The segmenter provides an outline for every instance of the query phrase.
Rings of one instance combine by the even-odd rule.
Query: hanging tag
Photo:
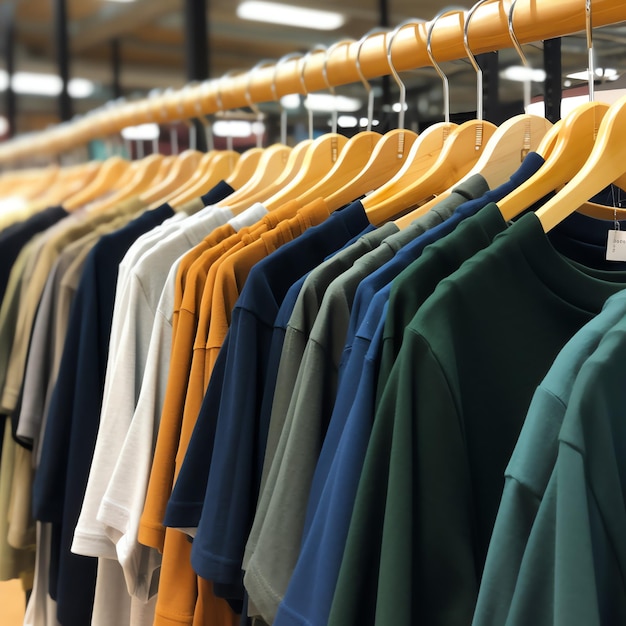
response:
[[[609,230],[608,233],[606,260],[613,261],[626,261],[626,231],[616,230]]]

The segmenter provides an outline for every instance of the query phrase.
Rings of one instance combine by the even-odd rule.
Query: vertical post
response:
[[[185,0],[185,50],[186,74],[188,82],[203,81],[209,78],[210,72],[210,50],[208,34],[209,25],[208,20],[208,0]],[[207,147],[203,124],[198,120],[193,120],[196,131],[197,148],[202,151],[206,151]]]
[[[555,38],[544,41],[544,68],[546,75],[544,84],[545,98],[545,115],[548,120],[554,123],[560,119],[560,114],[562,95],[562,69],[561,46],[561,38]]]
[[[5,6],[2,17],[5,22],[5,30],[4,35],[5,51],[4,49],[7,77],[7,88],[5,93],[6,111],[6,116],[8,123],[8,137],[13,137],[16,133],[17,112],[16,103],[16,96],[12,86],[12,80],[15,69],[15,30],[14,7],[13,3]]]
[[[54,27],[58,72],[62,82],[62,87],[59,96],[59,116],[62,121],[66,121],[72,118],[72,104],[70,96],[68,92],[69,72],[69,51],[68,32],[67,9],[66,0],[54,0]]]
[[[484,119],[498,125],[506,119],[503,115],[502,109],[499,98],[499,53],[496,51],[477,55],[477,61],[483,72],[483,85]]]
[[[382,28],[389,28],[390,24],[389,17],[389,0],[379,0],[379,16],[378,25]],[[384,75],[381,80],[382,90],[382,103],[388,106],[391,102],[391,84],[389,75]]]
[[[121,79],[121,59],[120,40],[116,38],[111,41],[111,58],[112,80],[111,86],[113,99],[117,99],[122,96]]]

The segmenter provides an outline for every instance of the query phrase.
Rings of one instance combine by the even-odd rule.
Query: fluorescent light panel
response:
[[[345,16],[340,13],[306,8],[285,4],[255,0],[246,0],[237,6],[237,17],[243,19],[303,28],[329,31],[339,29],[345,22]]]
[[[130,141],[150,141],[159,138],[159,126],[155,123],[148,123],[145,124],[123,128],[121,132],[123,138]]]
[[[543,69],[536,69],[523,66],[511,66],[500,72],[500,77],[509,80],[517,82],[524,82],[528,80],[532,82],[543,82],[547,75]]]
[[[219,120],[212,125],[213,135],[221,137],[246,138],[252,135],[262,135],[265,131],[265,125],[261,122],[251,122],[243,120]]]
[[[62,82],[59,76],[50,74],[46,74],[26,72],[15,72],[12,78],[12,87],[15,93],[25,95],[34,95],[52,97],[60,95],[62,87]],[[95,89],[94,83],[88,79],[80,78],[72,78],[68,83],[68,91],[71,97],[76,98],[86,98],[92,95]],[[0,91],[5,91],[8,87],[8,73],[4,70],[0,70]]]
[[[305,107],[314,111],[325,112],[331,112],[335,111],[348,113],[357,111],[361,108],[362,103],[359,99],[343,96],[334,96],[330,94],[309,94],[304,101]]]
[[[322,112],[331,112],[335,111],[339,112],[350,113],[357,111],[362,107],[362,101],[358,99],[344,96],[334,96],[331,94],[316,93],[307,95],[304,101],[305,107],[313,111]],[[280,99],[281,105],[286,109],[298,109],[302,101],[299,94],[289,94]]]

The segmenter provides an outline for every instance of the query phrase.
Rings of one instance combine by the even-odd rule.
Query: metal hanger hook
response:
[[[276,63],[274,67],[273,79],[271,84],[273,97],[276,102],[278,102],[280,109],[281,137],[281,143],[286,146],[287,140],[287,111],[280,101],[277,91],[276,86],[278,71],[281,65],[290,60],[302,58],[302,53],[295,52],[289,53],[280,58]]]
[[[328,67],[328,61],[333,52],[340,46],[347,45],[354,43],[355,40],[351,39],[346,39],[334,43],[326,49],[323,67],[323,77],[332,96],[335,104],[332,114],[331,121],[332,119],[332,132],[337,133],[337,125],[338,112],[336,102],[336,92],[334,86],[332,86],[328,78],[327,65]]]
[[[530,64],[523,50],[515,33],[513,19],[514,21],[514,12],[517,0],[512,0],[508,13],[508,28],[510,37],[515,48],[525,68],[530,68]],[[527,111],[530,104],[531,96],[531,79],[529,74],[523,82],[524,94],[524,110]]]
[[[255,74],[261,68],[273,65],[273,61],[268,59],[264,59],[260,61],[249,71],[245,94],[246,100],[249,107],[257,117],[257,122],[260,124],[264,117],[257,104],[253,102],[250,92],[251,84]],[[256,133],[257,139],[257,147],[262,147],[262,132]]]
[[[592,20],[592,11],[591,0],[586,0],[585,4],[586,24],[586,32],[588,52],[588,72],[589,94],[589,100],[593,103],[595,96],[595,86],[594,82],[595,78],[595,65],[593,43],[593,35],[592,31],[593,27]]]
[[[374,93],[370,84],[363,74],[360,61],[361,50],[364,43],[371,35],[378,34],[385,34],[389,32],[387,29],[376,27],[369,31],[359,40],[357,49],[356,60],[356,69],[360,79],[365,88],[368,95],[367,120],[367,131],[371,131],[373,121]]]
[[[302,57],[302,66],[300,72],[300,81],[306,97],[309,93],[305,81],[305,74],[306,66],[311,55],[316,52],[321,51],[326,51],[327,47],[321,44],[317,44]],[[309,139],[313,139],[313,112],[309,105],[307,107],[307,100],[305,97],[304,105],[308,112],[309,135]]]
[[[404,131],[405,121],[406,95],[406,87],[395,67],[392,57],[392,48],[394,40],[400,31],[407,26],[411,25],[415,26],[421,24],[426,23],[426,21],[418,18],[409,18],[398,25],[392,32],[389,37],[386,51],[387,61],[394,79],[400,90],[400,108],[398,120],[398,128]]]
[[[222,85],[223,81],[229,78],[235,74],[237,70],[230,70],[221,76],[217,81],[216,97],[218,108],[220,112],[224,113],[225,111],[222,98]],[[227,150],[233,150],[233,138],[229,133],[226,138],[227,144]]]
[[[448,78],[434,58],[432,51],[432,36],[436,23],[441,17],[454,12],[465,14],[465,8],[458,6],[451,6],[443,9],[429,22],[427,29],[427,52],[432,65],[442,80],[443,88],[444,110],[444,119],[446,123],[450,123],[450,106],[449,83]]]
[[[484,115],[483,92],[483,71],[476,59],[469,45],[469,27],[472,17],[477,9],[484,4],[493,0],[478,0],[469,10],[466,17],[464,25],[464,37],[463,41],[467,56],[476,72],[477,78],[477,120],[482,121]]]

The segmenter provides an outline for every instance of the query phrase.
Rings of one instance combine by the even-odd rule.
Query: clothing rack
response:
[[[304,93],[301,76],[308,92],[327,89],[324,65],[328,82],[334,87],[360,81],[356,61],[359,43],[355,43],[337,46],[328,59],[323,51],[310,54],[303,71],[301,59],[286,61],[277,70],[271,65],[231,77],[210,81],[157,96],[104,109],[44,131],[12,140],[0,146],[0,163],[16,162],[34,154],[57,154],[70,150],[91,140],[118,133],[125,127],[150,122],[169,123],[248,105],[249,99],[255,103],[268,102],[287,94]],[[585,29],[584,0],[534,0],[517,4],[515,11],[515,32],[520,43],[527,43],[569,35]],[[473,16],[468,37],[471,50],[477,54],[511,47],[506,6],[495,1],[478,8]],[[426,47],[426,24],[420,24],[402,29],[394,40],[392,52],[395,68],[400,72],[430,65]],[[463,41],[463,14],[459,12],[443,16],[432,31],[432,55],[439,61],[450,61],[466,57]],[[360,53],[360,65],[364,76],[371,79],[389,74],[385,34],[375,34],[366,39]],[[626,20],[626,3],[609,0],[594,0],[592,4],[593,27],[601,27]]]

